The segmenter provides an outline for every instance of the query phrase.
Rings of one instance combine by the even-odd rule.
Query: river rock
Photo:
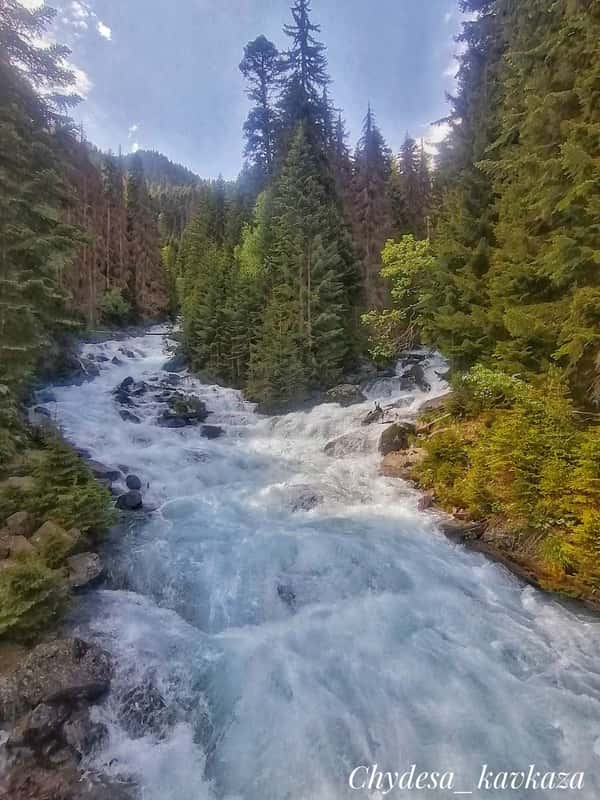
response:
[[[367,399],[358,385],[350,384],[341,384],[330,389],[324,394],[324,403],[338,403],[342,406],[346,407],[351,405],[365,402]]]
[[[57,704],[40,703],[36,707],[19,719],[13,728],[7,741],[7,747],[11,748],[22,747],[37,747],[48,739],[57,735],[61,729],[70,712],[69,706],[63,703]]]
[[[142,508],[143,502],[142,494],[136,490],[131,490],[117,497],[116,505],[117,509],[130,511]]]
[[[110,467],[105,465],[100,462],[93,460],[87,460],[86,462],[88,467],[96,478],[100,479],[104,479],[112,482],[118,480],[121,476],[121,472],[114,467]]]
[[[412,365],[402,373],[402,378],[407,379],[418,387],[422,392],[428,392],[431,390],[431,386],[426,379],[424,370],[420,363],[416,363]]]
[[[6,537],[6,543],[8,551],[6,558],[18,558],[22,556],[31,554],[35,552],[35,548],[29,540],[23,536],[19,535],[17,536],[10,536]]]
[[[31,545],[45,558],[55,562],[61,561],[66,556],[74,551],[78,543],[78,536],[79,532],[76,528],[68,531],[52,521],[46,521],[36,532],[31,538]]]
[[[417,505],[418,510],[423,511],[431,508],[435,501],[435,495],[433,491],[428,491],[423,494],[419,499]]]
[[[419,408],[419,412],[423,412],[443,409],[452,393],[453,392],[449,391],[444,394],[440,396],[426,400]]]
[[[385,413],[383,409],[378,405],[375,408],[368,412],[361,422],[363,426],[371,425],[372,424],[382,422]]]
[[[169,411],[165,411],[158,417],[157,422],[160,427],[169,428],[183,428],[193,423],[185,418]]]
[[[127,422],[130,422],[134,424],[141,424],[142,421],[140,417],[134,414],[126,409],[121,409],[119,412],[120,418]]]
[[[409,423],[394,423],[385,429],[382,434],[379,441],[379,451],[384,456],[390,453],[408,449],[410,446],[410,437],[415,434],[415,426]]]
[[[103,723],[93,722],[90,717],[89,707],[83,706],[69,716],[63,725],[62,732],[65,742],[81,756],[87,755],[95,749],[101,747],[108,737],[108,729]]]
[[[139,796],[133,784],[110,779],[87,770],[82,773],[76,766],[68,765],[60,769],[53,769],[33,763],[29,769],[14,769],[8,780],[6,797],[12,800],[136,800]]]
[[[119,721],[129,735],[133,738],[140,738],[148,733],[158,736],[163,735],[167,727],[173,723],[173,716],[160,692],[153,684],[139,685],[130,690],[123,696],[121,707],[119,711]]]
[[[439,523],[439,528],[447,537],[453,541],[462,542],[468,542],[480,539],[486,530],[485,524],[481,522],[470,522],[459,520],[454,517],[449,519],[445,519]]]
[[[34,648],[12,675],[18,696],[30,707],[34,707],[41,703],[71,703],[83,700],[94,700],[108,690],[112,674],[112,662],[109,653],[97,646],[77,638],[65,638],[41,644]]]
[[[186,359],[185,355],[180,353],[181,354],[177,354],[164,363],[162,369],[167,372],[176,373],[183,372],[186,368]]]
[[[135,379],[131,376],[127,376],[126,378],[122,380],[120,384],[118,385],[114,391],[115,394],[120,392],[124,392],[129,393],[131,389],[135,383]]]
[[[87,552],[83,552],[72,556],[67,559],[66,563],[68,579],[69,584],[72,588],[77,589],[89,586],[101,578],[104,568],[99,556],[95,553]]]
[[[29,537],[36,531],[39,526],[38,522],[34,515],[26,511],[19,511],[7,518],[5,524],[7,530],[11,535]]]
[[[208,439],[214,439],[218,438],[224,434],[225,432],[223,428],[219,426],[213,425],[203,425],[201,431],[202,436]]]
[[[141,490],[142,486],[142,482],[138,476],[134,474],[128,474],[126,478],[126,485],[128,489],[133,490]]]
[[[406,480],[410,480],[412,475],[413,468],[422,461],[425,455],[425,451],[421,448],[413,448],[404,451],[388,453],[384,458],[381,465],[381,471],[384,476]]]
[[[351,432],[339,436],[327,443],[324,447],[325,454],[331,457],[342,458],[348,455],[368,452],[370,448],[369,439],[357,432]]]

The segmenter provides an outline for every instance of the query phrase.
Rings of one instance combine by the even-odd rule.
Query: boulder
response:
[[[402,373],[402,378],[407,379],[418,387],[422,392],[429,392],[431,388],[430,384],[426,381],[425,372],[421,364],[417,363],[412,365]]]
[[[135,383],[135,379],[131,376],[129,376],[124,379],[120,383],[113,392],[115,395],[122,392],[129,393],[131,389]]]
[[[163,364],[162,369],[167,372],[176,373],[183,372],[186,368],[186,358],[184,354],[177,354]]]
[[[185,418],[177,415],[169,411],[165,411],[158,417],[157,422],[160,427],[169,428],[182,428],[192,424],[192,423]]]
[[[454,518],[445,519],[439,523],[439,527],[446,537],[457,542],[468,542],[480,539],[485,532],[487,526],[482,522],[470,522],[462,521]]]
[[[0,560],[8,559],[10,555],[10,536],[3,531],[0,531]]]
[[[174,715],[157,688],[150,682],[135,687],[124,694],[118,716],[121,724],[131,738],[140,738],[148,733],[158,736],[163,735],[167,727],[173,723]]]
[[[147,384],[143,381],[139,381],[134,383],[131,387],[130,394],[137,397],[142,396],[147,392],[148,388]]]
[[[419,406],[419,412],[424,412],[434,410],[439,410],[444,408],[448,399],[453,392],[449,391],[444,394],[440,396],[427,400]]]
[[[341,458],[350,455],[368,452],[371,448],[370,442],[365,436],[355,432],[351,432],[339,436],[327,443],[324,447],[325,454],[331,457]]]
[[[141,418],[126,409],[121,409],[119,412],[120,418],[127,422],[130,422],[134,424],[141,424],[142,421]]]
[[[83,552],[69,557],[66,562],[68,581],[70,586],[75,589],[83,588],[89,586],[101,578],[104,568],[99,556],[95,553],[87,552]]]
[[[61,730],[62,726],[69,714],[70,710],[69,706],[63,703],[57,704],[40,703],[32,710],[19,719],[13,728],[7,741],[7,747],[11,748],[22,747],[37,747],[50,738],[56,736]]]
[[[382,474],[387,477],[398,478],[405,480],[410,480],[412,476],[412,471],[414,467],[422,461],[425,455],[425,451],[421,448],[411,448],[401,452],[392,452],[387,454],[384,458],[381,467]]]
[[[426,510],[430,508],[434,505],[435,499],[435,495],[433,491],[428,491],[423,494],[419,499],[417,506],[418,510],[422,511]]]
[[[75,550],[77,546],[80,533],[76,528],[68,531],[52,521],[47,521],[42,525],[30,539],[31,544],[40,555],[51,563],[57,564],[64,558]]]
[[[162,380],[162,385],[167,386],[173,387],[181,385],[185,379],[181,375],[174,373],[170,373]]]
[[[143,502],[142,494],[136,490],[131,490],[117,497],[116,505],[117,509],[130,511],[142,508]]]
[[[87,755],[95,749],[101,747],[108,737],[108,730],[103,723],[93,722],[90,717],[90,713],[87,706],[83,706],[69,716],[63,725],[62,732],[64,739],[69,746],[82,756]]]
[[[362,392],[359,386],[354,384],[341,384],[330,389],[324,394],[324,403],[338,403],[342,406],[346,407],[351,405],[365,402],[367,398]]]
[[[17,558],[20,556],[27,555],[34,553],[35,549],[31,542],[23,536],[19,535],[17,536],[11,536],[7,537],[8,551],[8,556],[4,557]]]
[[[133,490],[141,490],[142,486],[142,482],[138,476],[134,474],[128,474],[126,478],[126,485],[128,489]]]
[[[13,670],[9,675],[0,675],[0,723],[15,720],[30,707],[20,694]]]
[[[33,762],[28,769],[17,768],[13,769],[8,779],[6,797],[12,800],[135,800],[140,796],[134,785],[105,777],[87,770],[83,774],[73,763],[67,763],[59,769],[53,769]]]
[[[203,425],[201,431],[202,436],[208,439],[214,439],[218,438],[224,434],[225,432],[223,428],[219,426],[213,425]]]
[[[112,360],[111,358],[111,363],[115,365],[119,366],[123,364],[123,361],[116,356],[113,356]]]
[[[12,675],[19,697],[30,707],[34,707],[41,703],[71,703],[82,700],[94,700],[108,690],[112,674],[112,662],[109,653],[97,646],[86,642],[78,638],[65,638],[41,644],[34,648]]]
[[[6,528],[11,535],[29,537],[37,530],[39,524],[34,515],[26,511],[19,511],[8,517],[5,523]]]
[[[114,467],[109,467],[95,460],[87,460],[86,462],[88,467],[96,478],[101,479],[108,480],[112,482],[118,480],[121,476],[121,472]]]
[[[131,350],[127,348],[123,347],[119,347],[119,352],[124,356],[127,358],[131,359],[135,359],[137,357],[135,353]]]
[[[410,446],[410,437],[415,434],[415,426],[409,423],[394,423],[385,429],[382,434],[379,441],[379,450],[381,454],[385,456],[389,453],[408,449]]]

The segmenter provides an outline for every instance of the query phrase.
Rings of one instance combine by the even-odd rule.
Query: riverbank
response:
[[[560,561],[550,550],[547,542],[559,540],[565,554],[575,547],[569,541],[577,542],[577,536],[567,527],[566,520],[552,521],[551,511],[547,511],[547,520],[536,528],[527,523],[525,514],[519,518],[502,513],[502,498],[496,481],[496,496],[493,488],[474,486],[477,473],[476,447],[498,417],[488,413],[477,416],[457,414],[456,399],[449,395],[423,408],[416,425],[407,427],[398,447],[382,451],[383,457],[381,470],[384,475],[407,481],[422,491],[420,507],[441,513],[440,529],[453,541],[461,543],[501,564],[530,585],[558,596],[577,601],[594,611],[600,611],[600,600],[595,583],[579,573],[575,557]],[[516,475],[510,476],[512,456],[505,460],[508,482],[519,480]],[[481,513],[482,505],[474,500],[486,496],[490,513]],[[571,491],[565,475],[565,483],[556,489],[567,494]],[[529,457],[530,464],[537,455],[532,452]],[[548,450],[546,459],[551,460],[553,454]]]

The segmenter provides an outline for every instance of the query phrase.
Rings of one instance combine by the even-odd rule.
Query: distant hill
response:
[[[144,168],[145,176],[148,182],[152,184],[162,184],[182,186],[194,186],[201,183],[201,178],[186,167],[173,162],[160,152],[152,150],[138,150],[136,155],[140,157]],[[126,168],[130,164],[133,154],[130,154],[125,157]]]

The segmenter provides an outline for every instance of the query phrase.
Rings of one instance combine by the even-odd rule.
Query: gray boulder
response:
[[[162,369],[167,372],[176,373],[183,372],[187,367],[185,355],[181,354],[176,354],[163,365]]]
[[[34,648],[12,675],[18,696],[30,707],[34,707],[41,703],[51,704],[65,702],[70,703],[82,700],[94,700],[108,690],[112,674],[112,662],[109,653],[97,646],[77,638],[66,638],[41,644]]]
[[[116,505],[117,509],[130,511],[142,508],[143,502],[142,494],[136,490],[131,490],[117,497]]]
[[[390,453],[405,450],[410,447],[410,437],[416,433],[415,426],[409,423],[394,423],[385,429],[380,437],[379,446],[380,453],[385,456]]]
[[[126,478],[126,485],[128,489],[133,490],[141,490],[142,486],[142,482],[138,476],[134,474],[129,474]]]
[[[202,436],[209,439],[214,439],[218,438],[223,435],[225,431],[222,427],[214,425],[203,425],[201,431]]]
[[[95,749],[101,747],[108,737],[108,730],[104,724],[93,722],[90,717],[90,712],[86,705],[75,711],[64,723],[62,729],[62,734],[66,743],[80,755],[87,755]]]
[[[330,389],[324,394],[324,403],[338,403],[342,406],[346,407],[351,405],[365,402],[367,399],[358,385],[352,384],[341,384]]]
[[[104,568],[99,556],[95,553],[89,552],[83,552],[69,557],[66,562],[68,579],[69,584],[72,588],[77,589],[83,588],[91,585],[101,578]]]
[[[60,731],[62,726],[69,714],[70,710],[69,706],[63,703],[57,704],[40,703],[36,707],[21,718],[13,728],[7,741],[7,747],[11,748],[22,747],[37,747],[50,738],[56,736]]]

